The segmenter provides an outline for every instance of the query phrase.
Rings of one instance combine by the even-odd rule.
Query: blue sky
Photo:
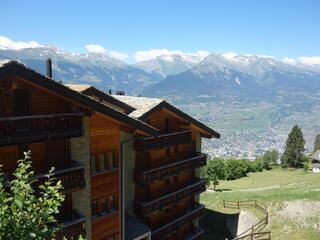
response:
[[[6,37],[14,41],[35,41],[41,44],[50,44],[58,46],[75,53],[86,52],[86,45],[100,45],[108,51],[125,54],[131,57],[138,51],[147,51],[151,49],[167,49],[171,51],[177,50],[189,53],[201,50],[220,53],[227,52],[234,52],[242,54],[259,54],[270,55],[280,59],[287,57],[296,58],[303,56],[320,56],[320,1],[304,0],[261,1],[255,0],[185,1],[141,1],[137,0],[133,1],[80,1],[65,0],[43,1],[31,0],[25,1],[11,0],[1,2],[0,27],[0,36]]]

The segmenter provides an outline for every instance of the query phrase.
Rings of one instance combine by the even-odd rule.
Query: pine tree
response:
[[[303,165],[302,160],[305,142],[302,131],[301,130],[298,125],[295,125],[292,129],[287,138],[286,143],[285,150],[281,158],[281,162],[283,166],[288,167],[299,167]]]
[[[314,145],[314,152],[319,149],[320,149],[320,134],[317,134],[315,138]]]

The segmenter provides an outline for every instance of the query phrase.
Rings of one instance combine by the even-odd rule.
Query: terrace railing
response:
[[[152,239],[161,239],[166,236],[177,230],[183,226],[187,224],[192,222],[192,221],[201,217],[205,215],[205,210],[204,206],[200,204],[196,204],[196,206],[188,211],[183,215],[168,223],[161,227],[152,230]]]
[[[72,166],[71,167],[56,171],[53,172],[53,176],[52,177],[57,179],[61,181],[63,188],[63,192],[65,193],[78,190],[84,188],[85,186],[85,173],[84,166],[79,165],[75,162],[72,162]],[[31,177],[38,180],[35,183],[36,187],[44,183],[47,179],[48,173],[43,173],[45,174],[41,174]]]
[[[179,174],[179,173],[187,170],[192,169],[198,168],[206,165],[206,160],[207,156],[203,153],[199,153],[194,156],[163,166],[159,167],[149,170],[145,171],[135,170],[135,179],[134,177],[135,182],[141,185],[147,185],[153,182],[153,181],[160,180],[164,179],[170,176],[174,176]]]
[[[85,231],[85,218],[82,214],[75,210],[73,210],[71,219],[66,221],[61,224],[61,231],[60,231],[56,234],[56,238],[57,240],[61,240],[65,237],[67,239],[78,239],[79,236],[85,237],[86,232]]]
[[[146,216],[151,213],[173,203],[180,201],[180,200],[188,197],[197,195],[206,190],[206,184],[205,180],[201,179],[196,179],[196,181],[183,188],[159,198],[153,200],[148,202],[143,202],[135,201],[134,204],[135,213],[138,215]]]
[[[177,132],[166,134],[165,134],[155,137],[147,137],[143,139],[139,139],[135,141],[135,148],[137,151],[144,152],[152,150],[159,149],[179,144],[184,144],[191,143],[192,139],[191,136],[191,132],[190,130],[186,130],[184,131]]]
[[[40,115],[36,115],[13,117],[6,117],[0,118],[0,146],[34,142],[55,139],[68,138],[82,136],[83,134],[83,113],[62,113],[60,114]]]

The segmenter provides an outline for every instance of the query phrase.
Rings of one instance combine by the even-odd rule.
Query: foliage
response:
[[[217,158],[210,160],[207,165],[206,172],[206,179],[207,185],[210,185],[212,182],[214,186],[214,191],[219,183],[219,180],[223,180],[225,177],[224,167],[224,163],[222,159],[218,158]]]
[[[320,149],[320,134],[317,134],[315,138],[314,145],[314,151],[317,151],[315,150]]]
[[[233,180],[238,179],[242,177],[245,177],[246,175],[249,171],[251,167],[251,165],[248,160],[226,159],[228,160],[225,160],[225,178],[228,180]]]
[[[281,162],[282,166],[287,167],[300,167],[303,165],[302,160],[303,153],[304,149],[305,141],[303,137],[303,134],[301,130],[298,125],[295,125],[292,129],[287,138],[286,143],[285,150],[281,158]]]
[[[278,152],[274,149],[272,150],[266,151],[263,155],[262,157],[263,161],[264,168],[267,169],[271,169],[272,164],[273,165],[276,165],[277,163],[277,159],[278,161],[279,156]]]
[[[32,186],[36,181],[32,179],[34,173],[31,169],[30,152],[27,152],[24,160],[18,160],[18,166],[13,175],[14,175],[15,179],[11,181],[7,189],[5,189],[3,175],[0,171],[0,239],[13,240],[19,239],[24,240],[34,239],[38,240],[47,239],[54,239],[54,235],[58,230],[55,217],[64,199],[60,191],[62,188],[61,182],[52,178],[53,172],[53,168],[49,173],[48,178],[44,184],[38,187],[37,193]]]

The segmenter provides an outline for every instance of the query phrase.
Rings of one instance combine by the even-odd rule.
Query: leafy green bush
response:
[[[31,169],[30,152],[25,154],[25,159],[21,160],[18,160],[18,166],[14,174],[15,179],[11,181],[8,187],[4,186],[4,180],[3,175],[0,170],[0,239],[13,240],[26,240],[33,239],[37,240],[50,239],[54,239],[54,234],[59,230],[57,226],[55,216],[64,199],[63,195],[60,192],[62,188],[61,182],[52,178],[53,170],[50,171],[47,181],[42,185],[39,186],[39,191],[36,193],[32,185],[36,181],[31,179],[34,173]]]

